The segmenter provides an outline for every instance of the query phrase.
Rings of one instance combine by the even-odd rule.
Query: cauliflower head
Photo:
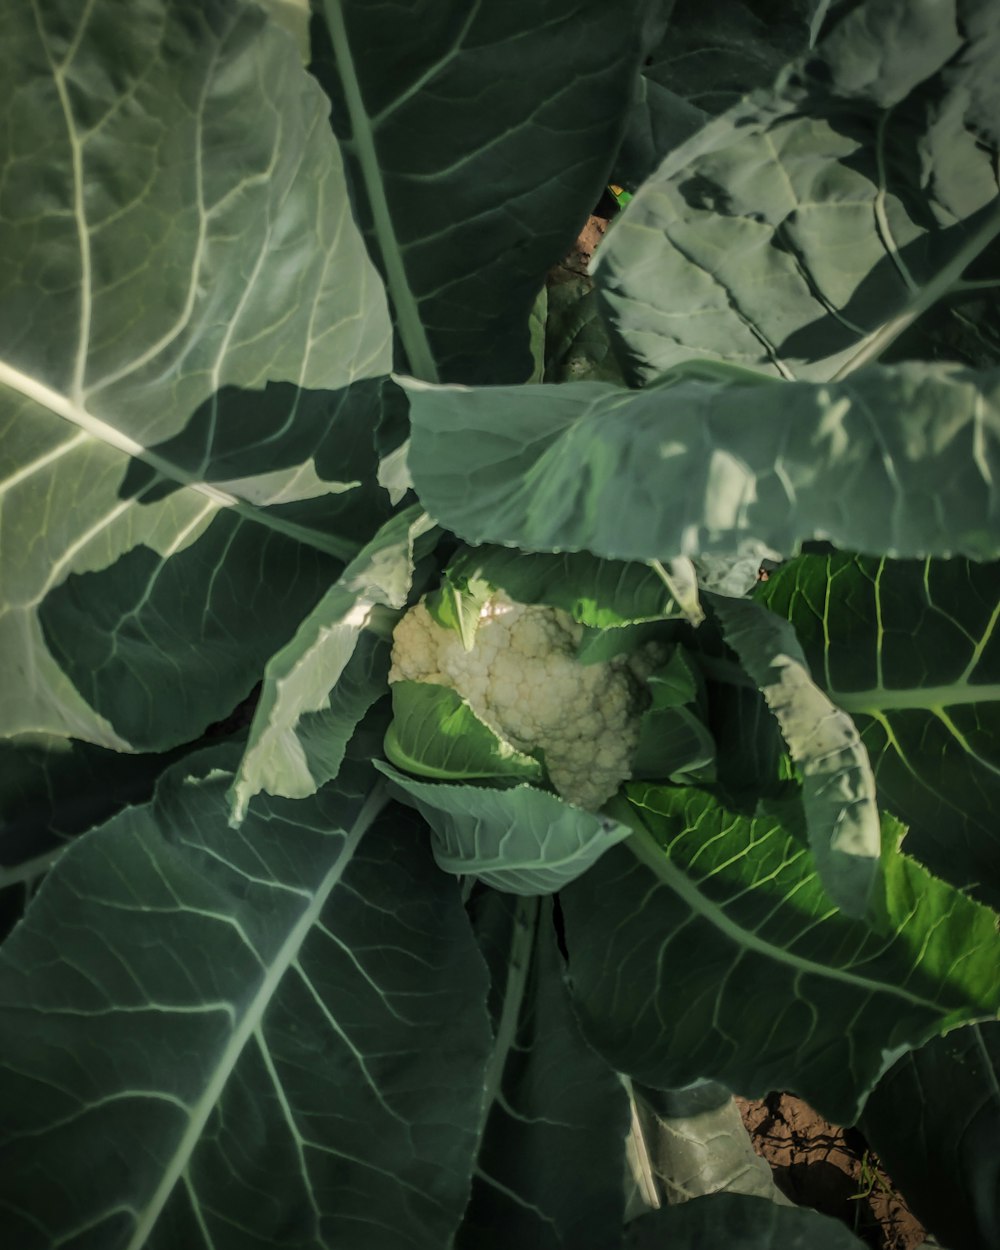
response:
[[[547,606],[519,604],[498,591],[483,605],[472,651],[466,651],[459,634],[438,624],[421,601],[405,614],[394,630],[390,683],[402,680],[434,683],[452,688],[464,698],[482,721],[522,752],[542,749],[551,782],[562,797],[580,807],[595,811],[631,776],[631,759],[639,738],[642,702],[640,685],[626,658],[582,666],[574,657],[583,629],[563,610]]]

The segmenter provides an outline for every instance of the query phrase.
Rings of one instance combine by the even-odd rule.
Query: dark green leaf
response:
[[[565,254],[606,181],[610,157],[620,137],[642,51],[637,20],[645,0],[626,0],[610,8],[603,0],[554,0],[541,7],[527,0],[471,6],[464,0],[439,0],[432,6],[397,6],[391,14],[366,0],[322,0],[326,31],[314,25],[314,69],[333,100],[332,120],[351,169],[367,239],[385,277],[408,370],[421,378],[489,383],[523,381],[532,373],[528,318],[547,269]]]
[[[483,1075],[489,1047],[485,979],[455,884],[437,871],[411,816],[366,793],[372,773],[367,769],[305,801],[255,800],[240,831],[228,827],[227,774],[211,766],[229,755],[206,757],[197,778],[175,770],[150,806],[131,809],[75,843],[49,877],[0,957],[0,1029],[3,1039],[0,1205],[6,1237],[21,1250],[47,1250],[59,1243],[90,1247],[237,1250],[283,1246],[397,1250],[402,1244],[436,1250],[449,1242],[465,1207],[477,1136]]]
[[[877,1085],[864,1109],[861,1126],[896,1184],[900,1186],[916,1214],[944,1245],[960,1250],[991,1250],[1000,1243],[1000,1024],[993,1022],[959,1029],[902,1058]]]
[[[485,1085],[487,1114],[469,1206],[456,1243],[460,1250],[508,1250],[512,1247],[530,1247],[534,1250],[607,1250],[619,1241],[623,1210],[623,1188],[613,1181],[623,1173],[628,1104],[620,1079],[589,1047],[580,1035],[565,986],[562,960],[556,945],[551,902],[534,899],[516,899],[489,891],[475,897],[472,906],[474,927],[491,972],[491,1005],[496,1042]]]
[[[863,1244],[840,1222],[814,1211],[777,1205],[767,1199],[736,1194],[717,1194],[661,1209],[643,1217],[631,1224],[625,1244],[625,1250],[699,1250],[703,1247],[730,1250],[863,1250]]]

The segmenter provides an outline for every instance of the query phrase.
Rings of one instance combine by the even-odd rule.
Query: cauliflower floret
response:
[[[483,607],[472,651],[466,651],[458,634],[435,623],[422,601],[405,614],[395,629],[389,681],[412,680],[449,686],[463,696],[482,720],[521,751],[542,750],[553,787],[567,800],[590,811],[601,807],[631,775],[630,761],[639,737],[641,703],[637,681],[626,657],[591,665],[581,665],[574,656],[583,629],[566,613],[550,606],[518,604],[499,591]]]

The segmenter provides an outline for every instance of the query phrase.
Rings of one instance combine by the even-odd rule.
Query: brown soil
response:
[[[559,283],[586,276],[589,263],[598,246],[603,238],[609,224],[607,219],[596,215],[591,215],[576,241],[570,253],[558,264],[549,271],[547,279],[549,285],[555,285]]]
[[[736,1099],[757,1152],[770,1163],[778,1186],[795,1204],[810,1207],[845,1222],[859,1239],[875,1250],[911,1250],[923,1244],[927,1235],[857,1130],[840,1128],[821,1117],[803,1101],[789,1094],[772,1094],[761,1100]]]

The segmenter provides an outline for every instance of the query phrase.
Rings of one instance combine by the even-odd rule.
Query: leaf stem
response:
[[[899,336],[929,308],[955,288],[961,284],[961,275],[968,266],[1000,232],[1000,205],[987,216],[982,225],[946,265],[923,287],[904,311],[883,325],[863,342],[853,356],[832,375],[830,381],[840,381],[857,370],[877,360]]]
[[[351,123],[352,135],[351,145],[358,159],[385,268],[387,284],[396,315],[397,329],[412,375],[435,384],[439,382],[439,374],[419,312],[417,300],[410,286],[393,224],[377,154],[372,121],[366,109],[351,52],[341,0],[324,0],[324,10]]]
[[[480,1132],[484,1131],[491,1107],[499,1092],[508,1055],[515,1045],[518,1024],[530,969],[538,917],[539,897],[520,897],[515,908],[506,982],[502,1009],[492,1053],[484,1078],[483,1118]]]

